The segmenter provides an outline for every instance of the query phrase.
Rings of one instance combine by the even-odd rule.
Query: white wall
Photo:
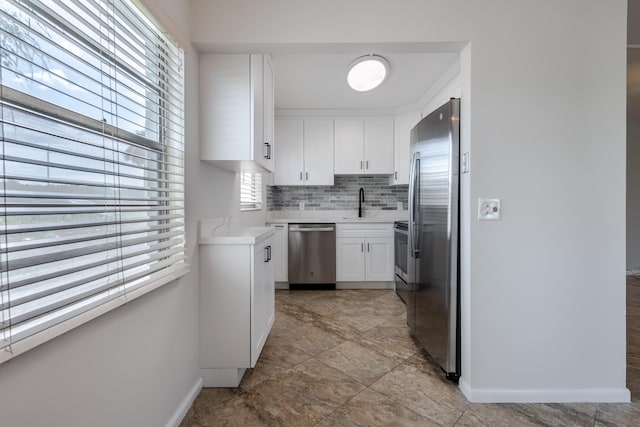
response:
[[[627,270],[640,275],[640,166],[640,119],[640,47],[628,48],[628,98],[627,121]]]
[[[628,116],[627,131],[627,243],[627,270],[635,274],[640,274],[640,166],[640,117]],[[630,49],[629,56],[636,56],[636,62],[640,69],[640,49]],[[637,96],[635,103],[640,102]]]
[[[462,57],[462,148],[471,152],[471,174],[462,182],[463,236],[463,357],[462,390],[473,400],[628,400],[625,379],[625,48],[626,1],[566,0],[561,2],[526,0],[449,1],[443,0],[357,0],[349,1],[273,0],[269,2],[209,0],[191,0],[193,41],[206,49],[285,50],[293,45],[337,43],[470,42]],[[503,200],[503,219],[499,222],[480,222],[476,220],[477,197],[497,197]]]
[[[627,269],[636,274],[640,273],[640,169],[637,165],[640,165],[640,26],[636,24],[640,21],[640,0],[628,0],[628,31],[627,42],[631,46],[628,50],[628,97],[627,120],[627,256]]]

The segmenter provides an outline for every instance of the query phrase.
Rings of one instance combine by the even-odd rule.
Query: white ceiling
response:
[[[460,56],[456,53],[442,53],[438,52],[420,53],[413,52],[391,53],[370,52],[350,53],[281,53],[272,55],[274,65],[275,85],[275,109],[398,109],[418,102],[456,60]],[[351,60],[368,53],[374,53],[382,55],[389,61],[391,70],[389,79],[380,87],[369,92],[362,93],[351,90],[346,83],[346,69]]]

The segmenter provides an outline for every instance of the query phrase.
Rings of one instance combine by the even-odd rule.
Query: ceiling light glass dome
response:
[[[357,58],[350,63],[347,72],[347,82],[352,89],[361,92],[365,92],[373,89],[379,86],[388,78],[389,72],[389,64],[386,59],[378,55],[371,54]]]

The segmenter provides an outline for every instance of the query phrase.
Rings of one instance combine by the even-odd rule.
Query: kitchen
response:
[[[371,28],[359,17],[356,7],[337,3],[299,6],[285,3],[270,7],[244,2],[191,1],[188,7],[160,1],[148,2],[155,15],[188,46],[194,42],[187,55],[187,139],[189,147],[198,146],[198,62],[193,53],[209,43],[223,51],[231,45],[243,46],[246,51],[275,51],[265,47],[281,45],[282,53],[300,43],[310,50],[318,43],[342,45],[375,41],[417,43],[431,41],[424,49],[441,50],[443,40],[471,40],[472,46],[462,49],[461,68],[470,72],[462,83],[462,99],[468,93],[468,110],[461,113],[463,148],[472,152],[473,184],[463,182],[462,200],[467,212],[474,212],[478,197],[502,197],[504,205],[502,222],[479,224],[471,213],[463,222],[463,241],[467,238],[470,264],[462,267],[462,287],[470,299],[463,302],[463,327],[474,334],[463,337],[463,346],[469,349],[462,371],[468,372],[472,391],[480,392],[479,399],[498,399],[499,391],[547,390],[558,399],[569,389],[592,391],[624,388],[624,315],[623,271],[624,227],[606,222],[607,234],[593,233],[592,224],[600,224],[612,213],[622,223],[624,192],[609,188],[623,188],[623,142],[622,117],[624,113],[622,83],[603,85],[602,80],[618,81],[623,74],[623,51],[615,47],[624,37],[622,4],[605,7],[594,2],[585,16],[575,17],[576,3],[554,6],[553,14],[545,5],[529,5],[527,12],[499,1],[484,6],[468,3],[462,7],[434,2],[424,6],[412,1],[391,7],[380,2],[378,10],[367,11],[367,21],[378,25]],[[127,386],[106,386],[103,397],[111,425],[137,419],[141,425],[164,424],[176,406],[192,389],[199,370],[197,349],[198,301],[198,276],[193,274],[181,284],[163,288],[123,310],[122,321],[113,315],[65,337],[44,355],[36,352],[11,362],[13,371],[3,370],[3,382],[33,384],[53,384],[51,366],[66,366],[80,347],[89,360],[106,361],[108,352],[126,360],[126,353],[105,343],[131,341],[151,330],[166,330],[170,338],[147,335],[147,341],[132,345],[140,359],[118,363],[116,376]],[[198,270],[197,220],[233,216],[244,226],[263,225],[267,212],[239,212],[239,176],[201,162],[197,150],[187,151],[187,248],[194,271]],[[159,414],[128,407],[123,387],[140,395],[153,391],[140,401],[143,407],[162,406]],[[592,96],[614,106],[601,127],[594,124],[597,107],[586,99]],[[112,383],[89,366],[79,362],[76,367],[91,382]],[[576,51],[570,63],[565,60],[566,53],[585,40],[592,42],[590,52]],[[553,221],[539,212],[540,203],[552,207],[557,203],[564,208],[554,213]],[[602,159],[596,140],[613,140],[610,155]],[[542,126],[538,118],[551,98],[557,103],[543,116],[550,121]],[[602,195],[602,204],[586,207],[592,190]],[[567,333],[585,337],[567,348],[563,339]],[[579,203],[571,207],[563,203],[569,187]],[[150,373],[145,360],[156,360],[163,374]],[[547,356],[531,358],[532,348],[549,348]],[[78,379],[61,394],[78,396],[69,388],[89,385]],[[615,283],[609,292],[598,291],[600,282]],[[582,238],[588,229],[596,247],[585,244]],[[568,370],[563,380],[557,376],[557,362]],[[127,408],[120,416],[107,409],[113,406]],[[574,300],[567,318],[563,301]],[[554,64],[553,71],[538,68],[537,64]],[[29,387],[38,397],[46,387]],[[543,304],[546,321],[534,309]],[[565,22],[575,19],[579,23],[568,30]],[[603,318],[610,318],[606,332],[600,324]],[[573,162],[570,177],[561,172]],[[544,322],[542,330],[527,318]],[[328,35],[325,29],[328,21],[334,30]],[[51,405],[69,405],[52,398]],[[555,153],[557,162],[546,157],[549,152]],[[424,16],[429,25],[416,25]],[[603,60],[593,64],[593,53]],[[604,313],[594,308],[604,302]],[[521,239],[531,243],[525,247],[518,243]],[[591,175],[600,168],[608,173]],[[83,349],[89,342],[96,350]],[[571,131],[564,130],[568,119]],[[602,344],[593,349],[594,340]]]

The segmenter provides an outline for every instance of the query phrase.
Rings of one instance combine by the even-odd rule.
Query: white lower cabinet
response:
[[[364,239],[357,237],[336,237],[336,281],[365,281],[365,264]]]
[[[336,235],[336,281],[341,282],[355,281],[359,282],[368,281],[394,281],[393,267],[394,263],[394,244],[392,224],[338,224]]]
[[[254,367],[274,322],[275,308],[275,299],[273,254],[274,235],[270,234],[264,240],[251,244],[214,244],[200,245],[200,320],[201,366],[205,387],[235,387],[239,384],[246,369]]]
[[[288,282],[288,224],[272,224],[271,227],[275,229],[275,233],[272,252],[274,276],[276,282]]]

